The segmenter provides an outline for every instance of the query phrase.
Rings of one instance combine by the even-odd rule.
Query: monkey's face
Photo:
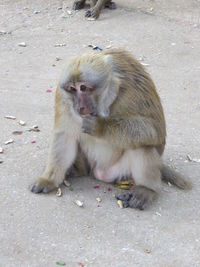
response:
[[[113,96],[113,92],[109,93],[111,85],[113,79],[112,74],[112,68],[111,59],[107,56],[102,55],[97,53],[93,53],[76,57],[70,60],[68,64],[61,77],[60,83],[60,87],[62,91],[62,96],[63,100],[69,102],[68,100],[73,103],[73,108],[80,116],[91,115],[97,115],[104,116],[109,113],[109,106],[113,99],[110,99],[109,95]],[[114,96],[115,99],[115,93]]]
[[[69,82],[64,88],[65,91],[71,95],[73,99],[73,103],[75,111],[79,113],[78,114],[82,116],[85,115],[96,115],[95,94],[95,88],[84,82]]]

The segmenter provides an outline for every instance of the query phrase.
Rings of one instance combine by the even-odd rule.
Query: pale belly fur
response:
[[[113,147],[107,142],[101,139],[95,138],[84,134],[81,139],[80,144],[83,151],[87,157],[90,164],[93,169],[95,177],[100,180],[102,180],[107,182],[111,182],[113,178],[107,176],[108,172],[107,172],[111,166],[112,166],[118,161],[122,154],[122,151]]]

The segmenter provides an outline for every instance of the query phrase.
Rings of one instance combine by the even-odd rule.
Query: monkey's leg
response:
[[[124,194],[117,197],[119,199],[125,202],[125,206],[128,206],[132,208],[136,208],[142,210],[148,207],[153,201],[156,197],[161,185],[161,175],[160,171],[161,167],[161,159],[155,148],[141,148],[134,150],[129,155],[129,159],[131,162],[131,172],[134,179],[136,185],[132,193]]]
[[[108,8],[112,10],[116,9],[116,3],[111,0],[108,0],[105,4],[105,8]]]
[[[96,4],[93,8],[90,8],[90,9],[86,11],[85,16],[87,17],[91,17],[95,19],[97,19],[99,16],[102,8],[105,6],[106,0],[98,0]]]
[[[47,166],[43,174],[37,179],[36,183],[32,186],[31,191],[35,193],[47,193],[51,191],[60,185],[63,181],[64,180],[66,171],[70,168],[74,161],[76,156],[77,147],[76,140],[74,140],[71,136],[69,139],[69,136],[63,132],[56,132],[55,134],[54,132],[53,140],[52,144],[50,148]]]
[[[160,167],[161,169],[161,160],[159,155],[155,148],[138,148],[140,149],[130,150],[126,151],[122,156],[115,164],[110,167],[106,169],[94,169],[94,174],[97,179],[107,182],[112,182],[123,177],[130,177],[130,175],[133,177],[136,185],[133,191],[116,197],[124,202],[124,206],[134,208],[140,209],[144,209],[150,205],[155,198],[160,188],[161,180]]]
[[[98,0],[90,0],[90,8],[94,7],[96,5],[97,1]]]
[[[74,10],[78,10],[83,8],[85,4],[86,0],[75,0],[73,4],[72,10],[73,9]]]
[[[87,159],[85,155],[80,146],[79,144],[78,146],[77,152],[76,154],[76,158],[73,164],[68,170],[66,174],[66,177],[73,177],[86,176],[90,175],[90,167]]]
[[[103,169],[98,168],[94,168],[93,173],[94,171],[94,176],[99,180],[110,183],[115,181],[118,180],[124,179],[125,177],[130,178],[131,173],[131,169],[129,165],[129,156],[131,152],[130,151],[126,151],[121,157],[121,158],[110,167]]]

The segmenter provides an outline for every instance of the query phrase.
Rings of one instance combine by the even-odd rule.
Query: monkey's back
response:
[[[160,133],[165,140],[166,132],[165,120],[163,110],[160,99],[158,95],[154,84],[149,74],[145,70],[139,61],[134,58],[131,54],[126,51],[119,49],[112,49],[104,52],[105,55],[111,55],[113,60],[113,71],[115,76],[120,78],[120,83],[119,94],[117,98],[111,107],[111,115],[119,115],[132,116],[130,115],[139,116],[143,116],[148,117],[154,119],[156,123],[155,127],[158,128]]]

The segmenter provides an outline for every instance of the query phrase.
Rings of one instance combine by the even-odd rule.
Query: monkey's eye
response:
[[[76,88],[72,86],[70,86],[69,89],[70,92],[74,92],[75,93],[76,92]]]
[[[81,91],[84,92],[86,91],[87,87],[85,85],[81,85],[80,88]]]

